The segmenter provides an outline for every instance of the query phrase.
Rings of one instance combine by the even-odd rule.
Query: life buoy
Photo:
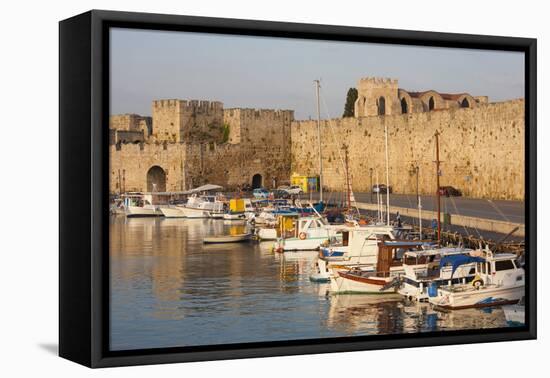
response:
[[[304,232],[300,232],[299,235],[299,239],[301,240],[305,240],[307,236],[308,235]]]
[[[483,287],[484,282],[483,281],[480,277],[477,277],[472,281],[472,285],[475,287],[473,288],[479,289],[482,285]]]

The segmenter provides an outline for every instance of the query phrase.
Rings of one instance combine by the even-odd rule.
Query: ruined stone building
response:
[[[484,198],[524,199],[525,107],[523,99],[492,103],[484,96],[440,93],[433,90],[418,92],[402,90],[395,79],[363,78],[357,83],[358,96],[355,106],[355,117],[321,120],[324,185],[335,192],[344,190],[345,181],[343,153],[348,153],[350,177],[354,191],[370,191],[373,184],[385,181],[384,128],[388,128],[390,183],[396,193],[415,193],[417,181],[420,193],[435,193],[435,154],[434,133],[440,131],[442,168],[441,185],[455,186],[468,196]],[[134,115],[113,115],[110,120],[111,150],[111,191],[178,191],[206,183],[213,183],[232,189],[245,184],[270,187],[289,182],[291,174],[318,176],[317,121],[294,120],[293,110],[225,108],[221,102],[173,100],[155,100],[152,105],[152,117]]]

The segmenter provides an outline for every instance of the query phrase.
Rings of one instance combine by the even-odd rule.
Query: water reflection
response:
[[[111,284],[111,346],[112,350],[300,339],[357,335],[384,334],[470,328],[504,327],[506,323],[502,310],[497,308],[491,311],[465,310],[446,313],[433,311],[429,305],[404,303],[399,296],[326,295],[329,286],[311,283],[308,279],[316,252],[278,254],[271,251],[272,242],[204,245],[201,240],[205,235],[236,234],[249,231],[245,222],[201,219],[177,219],[112,217],[110,228]]]

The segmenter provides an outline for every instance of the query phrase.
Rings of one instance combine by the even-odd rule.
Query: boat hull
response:
[[[161,216],[162,214],[161,212],[154,208],[147,208],[135,206],[128,206],[126,209],[126,216],[129,217],[150,217]]]
[[[178,207],[178,208],[184,215],[184,217],[191,218],[209,218],[210,216],[209,211],[202,209],[192,208],[188,207],[184,207]]]
[[[339,272],[337,276],[331,276],[331,293],[355,293],[378,294],[395,294],[396,290],[395,288],[384,289],[385,285],[392,281],[395,277],[360,277],[344,272]]]
[[[429,298],[429,302],[435,306],[444,309],[450,309],[454,310],[458,309],[490,307],[518,303],[525,294],[524,286],[517,286],[515,287],[483,287],[477,290],[472,287],[470,289],[461,291],[451,291],[447,289],[439,288],[437,296]]]
[[[160,210],[164,216],[164,217],[169,218],[181,218],[185,217],[185,214],[177,207],[169,207],[165,208],[161,208]]]
[[[204,243],[214,244],[215,243],[229,243],[242,242],[250,240],[251,234],[241,234],[237,235],[231,235],[217,236],[205,237],[203,240]]]

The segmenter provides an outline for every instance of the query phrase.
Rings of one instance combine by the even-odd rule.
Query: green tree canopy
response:
[[[343,117],[353,117],[354,115],[354,105],[358,97],[358,92],[356,88],[349,88],[348,92],[347,93]]]

